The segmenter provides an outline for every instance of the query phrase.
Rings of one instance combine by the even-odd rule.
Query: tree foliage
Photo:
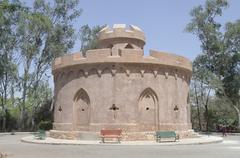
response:
[[[31,6],[27,6],[20,0],[2,0],[0,3],[0,126],[2,131],[8,131],[17,129],[24,130],[36,130],[40,122],[44,121],[48,123],[53,121],[52,109],[53,110],[52,90],[48,84],[51,71],[51,62],[56,58],[69,52],[74,46],[76,40],[80,35],[81,45],[81,50],[83,54],[89,49],[93,49],[97,48],[97,33],[101,30],[102,26],[98,26],[91,28],[87,25],[82,26],[78,35],[74,27],[75,22],[82,13],[82,9],[79,9],[79,0],[34,0]]]
[[[9,3],[9,1],[5,0],[0,2],[0,105],[2,112],[1,110],[3,120],[2,121],[2,130],[5,131],[6,129],[6,121],[8,114],[8,109],[6,105],[8,100],[8,95],[13,95],[14,91],[14,86],[17,79],[17,66],[15,62],[16,60],[14,56],[14,52],[16,49],[17,39],[15,30],[17,26],[19,11],[24,8],[22,8],[17,1],[13,3]]]
[[[86,51],[90,49],[96,49],[97,47],[97,36],[99,31],[104,27],[105,27],[105,25],[103,26],[95,26],[92,28],[91,28],[87,25],[85,25],[81,27],[80,31],[79,35],[80,34],[81,47],[80,50],[81,51],[83,56],[86,56]]]
[[[34,129],[36,117],[34,117],[38,110],[43,104],[44,100],[51,100],[51,95],[49,95],[49,85],[45,83],[48,82],[50,75],[51,62],[57,57],[69,52],[74,45],[77,36],[73,25],[75,20],[80,16],[82,11],[79,7],[79,0],[56,0],[52,1],[44,0],[34,0],[33,5],[31,6],[26,6],[18,0],[4,0],[0,2],[0,99],[2,128],[3,130],[7,129],[5,127],[8,110],[13,104],[20,116],[17,127],[23,130],[30,124]],[[50,97],[43,97],[47,95]],[[16,91],[17,94],[13,93]]]
[[[194,80],[200,81],[198,80],[204,81],[206,85],[213,87],[216,95],[220,98],[226,98],[232,102],[227,102],[231,105],[236,109],[239,118],[238,123],[240,124],[239,102],[240,96],[240,56],[240,51],[239,47],[240,37],[239,35],[240,31],[240,23],[238,19],[236,22],[228,22],[223,29],[222,24],[216,21],[216,17],[222,16],[223,12],[229,5],[227,0],[207,0],[204,6],[200,6],[196,7],[192,10],[190,14],[192,18],[190,23],[186,26],[186,31],[190,32],[196,35],[201,43],[202,54],[198,55],[194,62]]]
[[[20,19],[18,24],[17,33],[19,40],[19,51],[21,58],[21,63],[23,68],[23,72],[20,76],[20,85],[22,97],[22,103],[20,107],[21,114],[20,123],[24,130],[26,98],[29,94],[34,95],[38,98],[37,89],[40,81],[43,80],[46,75],[47,70],[49,70],[52,60],[57,57],[66,53],[73,47],[75,39],[73,24],[73,20],[74,20],[81,14],[81,10],[77,10],[76,8],[79,2],[78,0],[55,0],[54,3],[47,2],[43,0],[34,0],[33,8],[29,8],[21,12]]]

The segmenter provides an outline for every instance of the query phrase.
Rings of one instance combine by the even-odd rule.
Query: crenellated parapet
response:
[[[108,26],[107,26],[100,31],[98,35],[98,47],[101,48],[110,48],[114,47],[121,48],[128,48],[143,49],[143,47],[145,44],[145,36],[143,31],[139,28],[137,26],[131,25],[128,26],[124,24],[114,24],[112,28]]]
[[[128,28],[127,25],[123,24],[116,24],[111,28],[108,26],[104,27],[99,33],[99,41],[104,40],[116,38],[128,38],[137,39],[142,41],[145,42],[145,36],[143,31],[138,27],[130,24]]]
[[[153,65],[165,67],[171,67],[177,69],[181,69],[190,72],[192,71],[192,67],[191,62],[187,59],[181,56],[176,55],[162,52],[154,51],[150,51],[150,56],[143,56],[143,53],[144,54],[142,50],[128,49],[120,49],[119,51],[119,55],[117,56],[112,56],[112,49],[108,48],[110,49],[99,49],[91,50],[87,51],[86,56],[87,57],[83,57],[79,51],[79,53],[69,54],[62,57],[56,58],[54,62],[53,63],[53,75],[57,72],[62,71],[62,69],[67,69],[85,67],[86,65],[97,64],[118,63],[125,63],[143,65]]]

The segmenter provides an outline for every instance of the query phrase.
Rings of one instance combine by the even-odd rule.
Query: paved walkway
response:
[[[200,138],[196,138],[180,139],[179,141],[173,142],[164,142],[158,143],[154,141],[123,141],[119,144],[120,143],[101,143],[98,139],[97,141],[89,140],[90,141],[84,140],[70,140],[56,139],[49,137],[48,137],[44,140],[35,139],[34,136],[30,136],[24,137],[20,140],[23,142],[40,144],[44,144],[63,145],[186,145],[201,144],[205,144],[222,142],[223,140],[223,138],[222,137],[212,136],[203,136],[203,134]]]
[[[240,136],[230,136],[224,137],[223,142],[219,143],[206,144],[200,145],[153,145],[57,145],[43,144],[25,143],[21,142],[21,138],[29,136],[29,134],[19,135],[20,134],[12,135],[0,135],[0,153],[7,153],[7,158],[113,158],[111,157],[118,158],[240,158]]]

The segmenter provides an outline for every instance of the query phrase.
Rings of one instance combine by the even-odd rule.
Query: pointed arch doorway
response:
[[[75,95],[74,100],[74,104],[73,109],[74,117],[73,119],[75,127],[78,130],[86,130],[88,127],[90,120],[90,99],[87,93],[84,89],[81,88]]]
[[[153,131],[158,130],[159,118],[158,103],[158,99],[156,94],[151,88],[147,88],[141,93],[138,102],[138,121],[140,129],[146,131],[146,130]]]

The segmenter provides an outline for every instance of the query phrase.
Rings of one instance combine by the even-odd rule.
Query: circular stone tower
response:
[[[182,137],[189,137],[193,136],[190,119],[189,90],[189,85],[192,69],[191,62],[186,58],[176,55],[155,51],[150,51],[149,56],[144,56],[143,48],[145,44],[145,36],[141,29],[132,25],[128,26],[121,24],[116,24],[112,28],[106,27],[99,32],[98,49],[90,50],[86,52],[86,57],[81,56],[81,53],[69,54],[54,60],[53,67],[53,71],[55,87],[54,95],[55,105],[53,130],[50,131],[50,136],[55,138],[70,139],[74,139],[97,138],[101,129],[123,129],[123,140],[153,140],[155,131],[164,130],[176,131]]]

